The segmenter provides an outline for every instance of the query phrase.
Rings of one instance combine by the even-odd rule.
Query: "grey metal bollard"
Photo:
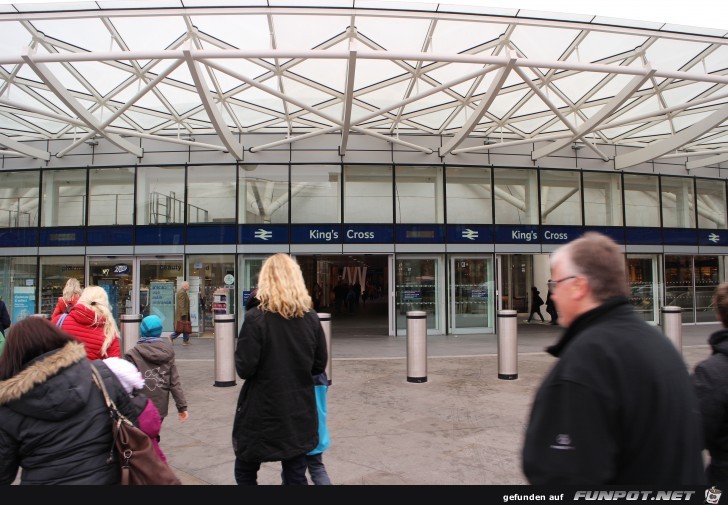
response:
[[[331,341],[331,313],[318,313],[319,318],[325,335],[328,359],[327,364],[325,371],[328,379],[328,384],[331,385],[332,383],[332,364]]]
[[[215,314],[214,319],[214,349],[215,379],[214,386],[219,387],[228,387],[236,385],[235,354],[235,314]]]
[[[140,335],[140,325],[143,318],[141,314],[123,314],[119,316],[120,326],[121,340],[120,344],[122,356],[126,354],[131,348],[135,346],[139,339]]]
[[[504,380],[514,380],[518,378],[518,357],[517,334],[517,310],[499,310],[497,314],[498,318],[498,338],[497,342],[498,356],[498,378]]]
[[[41,317],[48,320],[51,320],[51,314],[37,313],[36,314],[32,314],[31,316],[36,317]]]
[[[409,311],[406,313],[407,325],[406,331],[407,357],[407,382],[420,383],[427,382],[427,324],[425,311]]]
[[[682,308],[678,306],[663,306],[661,310],[663,323],[663,332],[667,337],[675,346],[680,353],[682,353],[682,321],[681,316]]]

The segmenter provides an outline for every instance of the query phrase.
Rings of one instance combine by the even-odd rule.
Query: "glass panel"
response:
[[[692,256],[677,256],[665,255],[665,306],[678,306],[682,308],[682,323],[691,323],[695,321],[693,308],[694,304],[693,297],[694,284],[693,273]]]
[[[36,313],[36,257],[0,257],[0,297],[5,303],[12,322],[16,322]]]
[[[162,332],[174,332],[174,315],[177,278],[183,275],[183,263],[181,258],[141,258],[139,262],[139,307],[138,311],[142,316],[157,315],[162,321],[163,325]],[[197,311],[193,311],[194,304],[190,303],[190,318],[193,323],[193,331],[196,320]],[[192,294],[192,287],[190,284],[190,299],[193,300]]]
[[[133,224],[134,190],[134,168],[129,166],[124,168],[92,169],[89,174],[89,225],[122,225]]]
[[[184,167],[137,167],[137,208],[136,225],[184,223]]]
[[[725,182],[721,180],[716,180],[696,179],[697,195],[698,228],[709,229],[726,229],[726,189]]]
[[[537,171],[531,169],[494,168],[495,222],[499,224],[538,224],[538,190]]]
[[[439,259],[435,258],[411,258],[397,257],[396,262],[396,297],[395,301],[396,317],[396,326],[399,333],[404,333],[406,329],[406,312],[411,311],[425,311],[427,315],[427,329],[439,329],[440,281]]]
[[[85,262],[83,256],[55,256],[53,257],[41,257],[40,262],[40,284],[41,288],[40,301],[40,313],[51,315],[56,307],[58,300],[62,295],[63,290],[69,278],[76,278],[79,282],[82,288],[85,287]]]
[[[219,255],[209,254],[188,256],[187,263],[188,280],[190,285],[189,294],[191,307],[195,305],[194,301],[198,299],[198,327],[193,323],[193,332],[198,332],[199,336],[214,336],[214,314],[236,314],[235,261],[234,255]],[[178,277],[178,286],[182,279]]]
[[[232,164],[222,166],[188,166],[188,208],[187,222],[191,224],[196,223],[234,223],[236,211],[236,167]]]
[[[457,257],[452,259],[452,272],[453,312],[453,331],[461,331],[465,329],[472,329],[483,332],[487,328],[493,329],[495,325],[493,315],[494,304],[492,303],[494,290],[493,279],[492,260],[489,258]]]
[[[624,174],[624,191],[626,223],[627,226],[649,227],[660,227],[659,211],[658,186],[658,176],[646,175]]]
[[[627,257],[628,281],[631,293],[630,302],[636,311],[645,321],[657,323],[659,321],[657,317],[657,310],[659,306],[659,289],[657,267],[657,257],[650,255],[645,256],[641,255],[631,255]]]
[[[696,322],[716,322],[716,316],[712,301],[712,297],[718,285],[724,280],[721,276],[723,270],[723,257],[715,256],[695,256],[694,260],[695,268],[695,300]]]
[[[240,295],[241,297],[239,301],[240,307],[240,317],[238,317],[239,326],[238,329],[242,326],[245,312],[245,305],[252,290],[258,286],[258,276],[263,263],[268,256],[240,256],[238,262],[238,275],[240,279],[238,283],[241,291]]]
[[[289,201],[288,182],[289,170],[287,165],[268,166],[264,165],[247,165],[239,167],[238,176],[240,189],[239,196],[239,220],[240,224],[277,223],[288,223]]]
[[[541,223],[551,225],[573,225],[582,226],[581,210],[580,171],[554,170],[541,170],[540,176],[541,192]]]
[[[491,167],[457,167],[447,166],[446,171],[446,199],[447,221],[451,224],[493,224],[492,209]]]
[[[621,173],[583,172],[584,202],[584,220],[586,226],[622,226],[623,222],[622,193],[622,186]]]
[[[533,266],[533,255],[501,255],[500,274],[501,295],[500,306],[502,309],[515,310],[519,313],[529,314],[529,305],[530,287],[533,286],[532,278]]]
[[[132,300],[133,270],[133,258],[93,258],[89,260],[89,285],[96,285],[100,286],[106,290],[114,319],[119,323],[119,316],[123,314],[134,314],[134,308],[131,304]]]
[[[331,165],[322,166],[296,166],[291,169],[291,223],[341,223],[341,208],[340,167]]]
[[[661,177],[662,210],[663,226],[675,228],[695,228],[695,219],[694,196],[693,179],[674,177]]]
[[[344,169],[344,193],[346,197],[344,201],[344,218],[346,223],[372,223],[389,224],[393,222],[393,167],[384,165],[370,166],[358,166],[346,165]]]
[[[396,223],[444,223],[442,167],[410,166],[397,166],[395,173],[395,189]]]
[[[42,209],[41,226],[74,226],[85,225],[86,183],[86,169],[76,169],[74,170],[47,170],[42,172],[42,196],[43,200]]]
[[[0,173],[0,209],[0,228],[11,227],[38,227],[40,171],[21,171],[19,172],[6,172]]]

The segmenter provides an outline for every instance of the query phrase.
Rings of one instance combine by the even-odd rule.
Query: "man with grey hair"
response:
[[[672,343],[657,329],[649,325],[635,313],[628,301],[628,285],[623,251],[612,239],[598,233],[590,232],[560,248],[551,257],[551,280],[549,284],[559,316],[559,324],[566,328],[560,340],[546,350],[559,359],[544,380],[535,396],[523,446],[523,470],[530,483],[557,485],[641,485],[664,486],[705,484],[702,457],[702,432],[698,407],[686,365]]]

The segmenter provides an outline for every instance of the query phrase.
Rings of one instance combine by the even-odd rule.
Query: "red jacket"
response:
[[[68,305],[74,306],[78,300],[81,295],[75,295],[70,302],[71,303],[67,303],[63,297],[59,297],[57,304],[52,314],[51,319],[55,322],[59,316],[66,311]]]
[[[97,314],[90,308],[81,304],[76,304],[72,308],[64,320],[61,327],[66,332],[85,344],[87,355],[89,360],[101,359],[109,357],[121,357],[119,339],[117,334],[113,339],[106,352],[106,355],[102,356],[100,352],[105,339],[104,330],[105,319],[100,317],[97,323],[93,323]],[[53,318],[53,323],[56,324],[60,316]]]

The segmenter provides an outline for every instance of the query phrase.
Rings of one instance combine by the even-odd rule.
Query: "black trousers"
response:
[[[307,463],[306,454],[289,459],[281,461],[283,482],[287,485],[309,485],[306,476]],[[257,474],[261,466],[261,462],[255,462],[243,461],[236,458],[234,470],[235,478],[238,485],[257,485]]]

